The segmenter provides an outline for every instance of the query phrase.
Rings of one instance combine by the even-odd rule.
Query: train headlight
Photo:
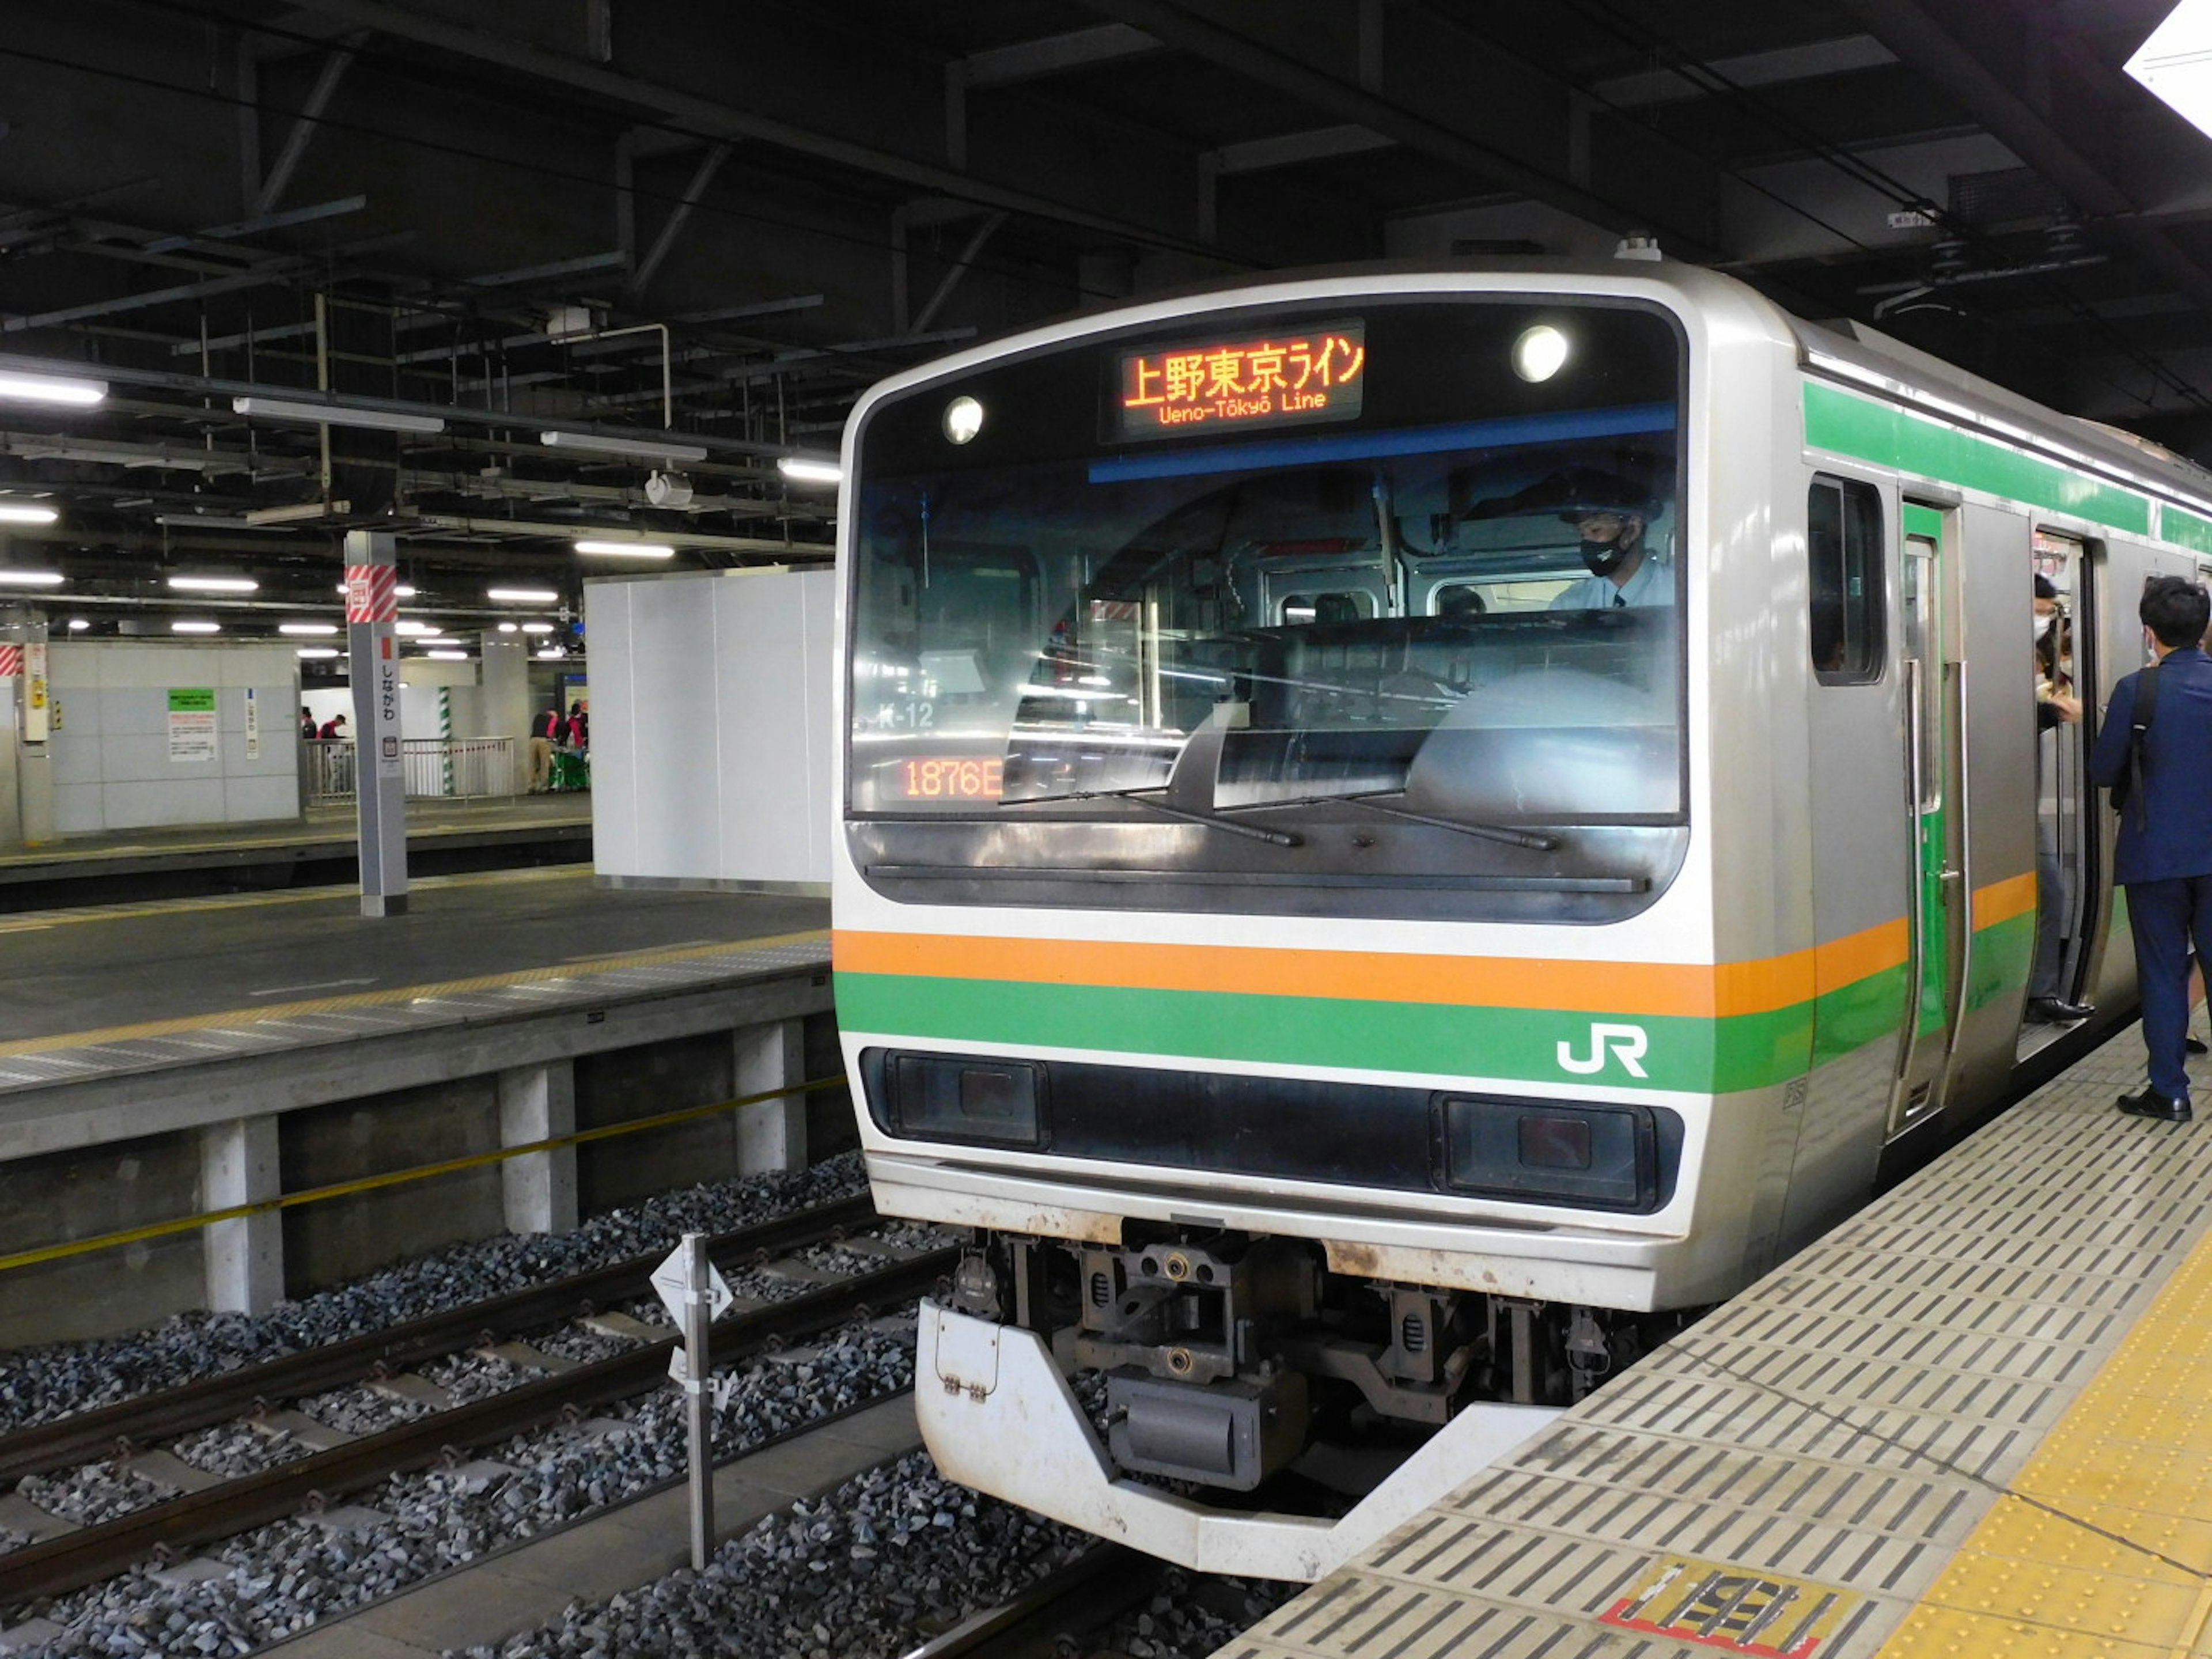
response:
[[[1516,374],[1525,381],[1537,384],[1552,379],[1564,366],[1571,354],[1570,341],[1561,331],[1547,325],[1536,325],[1523,331],[1516,339],[1510,357]]]
[[[1645,1106],[1529,1102],[1446,1097],[1441,1103],[1441,1151],[1444,1182],[1450,1190],[1530,1200],[1549,1200],[1583,1206],[1644,1212],[1656,1207],[1659,1196],[1658,1134],[1652,1109]]]
[[[955,445],[965,445],[977,435],[983,422],[984,412],[982,405],[975,398],[963,395],[951,401],[946,407],[943,417],[943,429],[947,439]]]
[[[890,1133],[919,1139],[1034,1148],[1043,1145],[1043,1091],[1041,1067],[1033,1063],[949,1056],[896,1054],[884,1069],[884,1110],[877,1115]]]

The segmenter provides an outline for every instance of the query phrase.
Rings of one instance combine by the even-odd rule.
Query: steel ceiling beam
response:
[[[2136,220],[2140,206],[2066,135],[1914,0],[1844,0],[1844,5],[1901,59],[1960,102],[1978,122],[2088,216],[2105,222],[2104,229],[2124,242],[2160,276],[2207,310],[2212,310],[2212,274],[2155,227]]]
[[[300,164],[343,74],[355,59],[355,50],[349,45],[332,51],[326,58],[307,96],[295,117],[281,150],[256,197],[252,217],[271,214]]]
[[[1614,233],[1656,230],[1680,256],[1710,261],[1728,257],[1703,235],[1658,221],[1641,205],[1615,202],[1501,150],[1463,128],[1442,123],[1275,48],[1248,33],[1196,14],[1171,0],[1085,0],[1090,8],[1153,35],[1173,48],[1296,100],[1343,123],[1353,125]],[[1547,86],[1565,96],[1574,89],[1546,72]],[[1700,156],[1698,163],[1718,177],[1711,163]]]
[[[751,141],[976,204],[1099,234],[1123,241],[1217,258],[1220,252],[1152,226],[1125,221],[1058,199],[989,183],[955,170],[806,129],[714,100],[468,27],[442,21],[380,0],[301,0],[301,9],[473,61],[490,64],[620,105],[647,111],[710,139]]]
[[[1860,34],[1706,61],[1698,66],[1741,88],[1778,85],[1896,64],[1899,59],[1889,47],[1870,35]],[[1675,69],[1660,69],[1613,77],[1591,83],[1587,90],[1601,101],[1620,107],[1646,106],[1711,95],[1711,86]]]
[[[1121,24],[1104,24],[970,53],[951,66],[969,88],[997,87],[1056,76],[1159,52],[1161,41],[1140,30]]]
[[[725,438],[708,434],[666,432],[636,427],[613,428],[545,416],[386,398],[351,396],[327,400],[335,407],[435,416],[454,424],[507,429],[561,430],[583,436],[619,437],[626,441],[667,439],[680,447],[701,447],[730,454],[775,457],[789,453],[789,447]],[[94,371],[109,384],[164,389],[188,396],[208,398],[255,397],[290,403],[315,402],[325,396],[296,386],[275,385],[101,363]],[[80,378],[92,367],[82,362],[16,354],[0,354],[0,369],[33,374]]]

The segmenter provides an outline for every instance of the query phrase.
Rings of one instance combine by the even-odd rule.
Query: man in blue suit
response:
[[[2156,702],[2141,746],[2142,800],[2130,800],[2121,815],[2114,877],[2125,888],[2136,953],[2149,1073],[2149,1086],[2116,1103],[2123,1112],[2180,1124],[2192,1118],[2185,1063],[2191,943],[2202,958],[2212,959],[2212,661],[2201,645],[2212,615],[2212,598],[2199,583],[2164,575],[2147,583],[2138,610],[2159,661],[2117,684],[2091,757],[2094,781],[2108,788],[2126,772],[2136,702],[2147,675],[2157,676]]]

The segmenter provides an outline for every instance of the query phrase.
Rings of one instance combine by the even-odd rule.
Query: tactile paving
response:
[[[2212,1122],[2176,1128],[2116,1114],[2113,1094],[2138,1080],[2139,1055],[2131,1030],[1607,1386],[1555,1425],[1222,1650],[1226,1659],[1694,1659],[1725,1651],[1784,1659],[1980,1659],[2212,1656]]]

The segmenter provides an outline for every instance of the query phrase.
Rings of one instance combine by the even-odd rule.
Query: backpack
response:
[[[2123,812],[2131,801],[2136,805],[2136,826],[2140,831],[2147,827],[2147,807],[2143,805],[2142,766],[2142,740],[2155,715],[2158,698],[2158,665],[2142,670],[2133,712],[2126,769],[2108,789],[2109,802],[2113,811]]]

